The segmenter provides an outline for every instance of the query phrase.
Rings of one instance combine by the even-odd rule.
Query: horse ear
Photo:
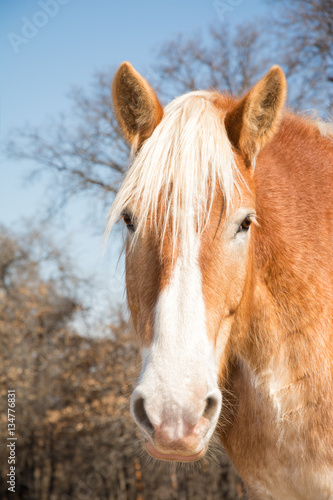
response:
[[[129,62],[125,62],[120,65],[114,77],[112,88],[113,101],[115,113],[118,123],[127,141],[134,149],[138,149],[141,145],[152,133],[155,128],[161,120],[163,115],[163,109],[150,85],[133,67]]]
[[[282,113],[285,102],[287,90],[286,79],[282,70],[279,66],[273,66],[266,74],[236,105],[233,109],[227,113],[225,121],[228,134],[231,141],[246,157],[250,164],[254,165],[257,156],[261,148],[272,139],[278,129],[282,117]]]

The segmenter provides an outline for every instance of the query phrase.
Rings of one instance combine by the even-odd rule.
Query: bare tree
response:
[[[11,159],[26,160],[32,160],[37,167],[28,175],[32,178],[44,172],[49,174],[50,198],[48,207],[51,214],[63,206],[71,198],[78,195],[84,195],[91,200],[102,201],[102,206],[110,204],[112,197],[117,191],[123,174],[126,168],[129,150],[119,131],[112,111],[110,99],[110,83],[112,79],[112,71],[94,74],[92,85],[91,95],[87,95],[81,88],[73,88],[69,95],[72,105],[70,116],[61,115],[50,123],[40,127],[32,127],[28,125],[12,133],[6,147],[8,155]]]
[[[263,51],[263,37],[253,24],[240,25],[233,31],[226,25],[218,25],[210,29],[208,37],[204,40],[200,34],[186,39],[181,36],[165,44],[158,55],[159,63],[156,68],[158,86],[163,95],[170,97],[186,92],[202,88],[207,89],[213,88],[228,92],[235,95],[242,94],[251,87],[267,68],[269,63]]]
[[[273,0],[267,0],[275,10],[275,15],[270,24],[270,28],[277,42],[282,63],[290,82],[289,88],[292,95],[292,102],[298,107],[317,107],[322,113],[328,116],[332,113],[333,99],[333,0]]]
[[[36,166],[31,176],[44,172],[49,174],[50,184],[49,211],[54,212],[74,196],[83,195],[92,202],[101,201],[103,210],[109,206],[127,167],[129,150],[121,135],[112,110],[110,95],[110,84],[112,80],[112,71],[98,73],[94,76],[91,90],[89,94],[78,88],[73,89],[69,96],[72,103],[72,114],[68,117],[61,115],[51,123],[42,127],[33,127],[27,126],[11,134],[11,139],[6,146],[9,157],[19,160],[32,160]],[[206,42],[196,38],[186,40],[180,37],[166,45],[158,56],[159,63],[153,76],[156,89],[162,101],[166,102],[177,94],[197,88],[209,88],[213,87],[236,93],[246,90],[268,67],[264,58],[260,57],[261,39],[255,28],[250,25],[238,28],[232,36],[227,27],[212,29]]]
[[[256,25],[244,24],[232,30],[226,25],[219,24],[210,30],[207,36],[179,37],[165,44],[158,53],[156,65],[151,79],[163,103],[177,95],[198,88],[215,88],[235,94],[242,94],[274,63],[280,63],[289,78],[289,102],[296,107],[317,107],[326,114],[332,104],[333,90],[333,0],[279,0],[273,4],[277,7],[277,15],[272,21],[260,19]],[[110,98],[110,85],[113,75],[112,71],[96,73],[90,91],[86,92],[79,88],[73,89],[69,96],[73,105],[70,117],[61,116],[47,126],[34,128],[27,126],[13,133],[6,150],[11,158],[32,160],[37,166],[31,175],[42,172],[50,173],[51,199],[49,205],[51,212],[62,206],[73,196],[83,195],[89,200],[102,202],[103,210],[109,205],[118,189],[127,166],[129,150],[120,133],[113,113]]]

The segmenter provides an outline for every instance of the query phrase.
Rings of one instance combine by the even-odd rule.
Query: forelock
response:
[[[162,242],[169,226],[174,247],[180,239],[184,245],[192,240],[191,232],[202,232],[208,219],[212,205],[217,184],[223,193],[225,210],[227,213],[232,202],[234,189],[238,184],[240,174],[237,168],[233,150],[225,129],[223,111],[214,103],[214,92],[196,91],[179,97],[166,106],[163,119],[133,158],[130,168],[110,210],[107,231],[107,235],[124,210],[129,209],[136,217],[136,228],[133,243],[145,229],[149,219],[149,227],[160,234]]]

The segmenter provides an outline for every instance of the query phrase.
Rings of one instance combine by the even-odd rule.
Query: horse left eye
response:
[[[239,232],[242,231],[248,231],[252,222],[251,218],[249,216],[245,218],[239,228]]]
[[[134,231],[134,224],[133,219],[129,214],[125,213],[124,215],[123,213],[123,219],[127,227],[130,231]]]

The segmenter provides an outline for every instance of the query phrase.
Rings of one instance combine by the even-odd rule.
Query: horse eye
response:
[[[122,213],[123,219],[127,227],[130,231],[134,231],[134,223],[133,219],[128,213],[124,213],[123,215]]]
[[[251,218],[249,216],[245,218],[239,228],[239,231],[248,231],[252,222]]]

